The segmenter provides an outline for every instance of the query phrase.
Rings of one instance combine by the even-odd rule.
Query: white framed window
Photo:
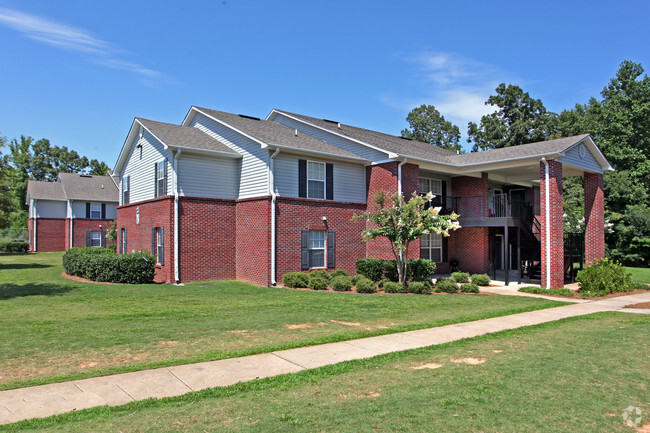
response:
[[[130,198],[130,176],[126,176],[123,178],[122,187],[122,204],[124,205],[129,204]]]
[[[420,177],[419,180],[419,190],[422,195],[426,194],[431,191],[435,196],[439,197],[444,195],[442,188],[442,181],[438,179],[428,178],[424,178]]]
[[[156,259],[156,264],[164,265],[164,231],[163,227],[156,227],[152,229],[152,246],[151,250]]]
[[[309,230],[309,268],[325,268],[325,230]]]
[[[128,253],[127,242],[127,229],[125,228],[121,228],[120,230],[121,248],[121,252],[122,254],[126,254]]]
[[[326,170],[325,163],[320,162],[308,161],[307,164],[307,198],[325,199],[325,194],[326,186],[325,182],[326,176]]]
[[[161,197],[167,195],[167,181],[166,164],[165,160],[155,163],[155,197]]]
[[[430,233],[431,234],[423,235],[420,239],[420,258],[428,259],[434,262],[438,263],[442,262],[442,234]]]
[[[101,208],[101,203],[90,203],[90,218],[93,219],[99,219],[102,217]]]
[[[102,232],[94,231],[90,233],[90,247],[101,247],[102,241]]]

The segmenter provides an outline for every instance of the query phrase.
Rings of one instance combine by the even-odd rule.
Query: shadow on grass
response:
[[[0,270],[19,269],[42,268],[47,268],[53,266],[51,265],[42,264],[34,263],[0,263]]]
[[[55,296],[64,294],[74,289],[74,286],[51,284],[30,283],[26,284],[4,284],[0,283],[0,300],[6,300],[19,297],[32,296]]]

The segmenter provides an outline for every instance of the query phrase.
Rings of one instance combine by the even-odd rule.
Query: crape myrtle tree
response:
[[[457,220],[459,215],[453,213],[449,215],[439,215],[441,207],[428,207],[427,205],[435,195],[430,192],[423,196],[414,193],[407,202],[402,195],[397,193],[389,197],[382,189],[374,198],[374,211],[354,216],[353,220],[367,219],[375,226],[363,231],[362,236],[364,241],[369,241],[383,236],[389,240],[396,262],[400,283],[406,283],[407,274],[407,257],[410,243],[429,233],[437,233],[449,237],[449,231],[461,228]]]

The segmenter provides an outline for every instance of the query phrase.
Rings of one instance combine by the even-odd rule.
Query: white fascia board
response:
[[[277,148],[286,150],[291,152],[298,153],[304,153],[322,156],[324,156],[330,159],[346,160],[351,161],[359,162],[363,163],[367,165],[371,162],[365,159],[340,155],[335,155],[330,153],[312,150],[303,149],[273,144],[268,145],[269,150],[274,150]]]
[[[268,147],[268,144],[240,130],[223,121],[216,118],[200,110],[196,106],[192,106],[191,110],[193,110],[197,112],[234,131],[248,138],[253,141],[258,143],[263,148]],[[182,124],[186,127],[187,125]]]
[[[287,114],[283,112],[273,109],[271,113],[267,116],[266,120],[268,120],[274,115],[282,115],[286,117],[310,126],[337,136],[343,139],[354,142],[361,145],[386,154],[391,158],[397,157],[398,155],[375,146],[336,132],[326,128],[324,128],[306,121]]]
[[[198,153],[216,155],[228,158],[236,159],[240,159],[244,155],[237,153],[225,152],[206,149],[200,149],[187,147],[175,146],[169,146],[169,149],[174,150],[182,150],[184,154],[188,152],[191,153]]]
[[[587,144],[591,152],[596,158],[600,163],[604,171],[616,171],[611,165],[595,143],[591,136],[589,136],[584,139],[587,140]]]
[[[162,144],[164,149],[166,150],[169,149],[170,146],[169,146],[154,133],[148,128],[143,124],[136,119],[136,121],[158,141]]]
[[[130,150],[133,141],[132,137],[135,131],[134,127],[136,124],[140,125],[141,124],[134,119],[128,133],[117,160],[112,172],[121,177],[121,169],[122,169],[126,159],[126,156]]]

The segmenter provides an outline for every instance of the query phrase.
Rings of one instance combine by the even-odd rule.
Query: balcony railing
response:
[[[531,221],[533,217],[532,205],[517,197],[512,197],[507,194],[494,194],[496,195],[484,196],[453,197],[451,209],[463,218],[516,218]]]

